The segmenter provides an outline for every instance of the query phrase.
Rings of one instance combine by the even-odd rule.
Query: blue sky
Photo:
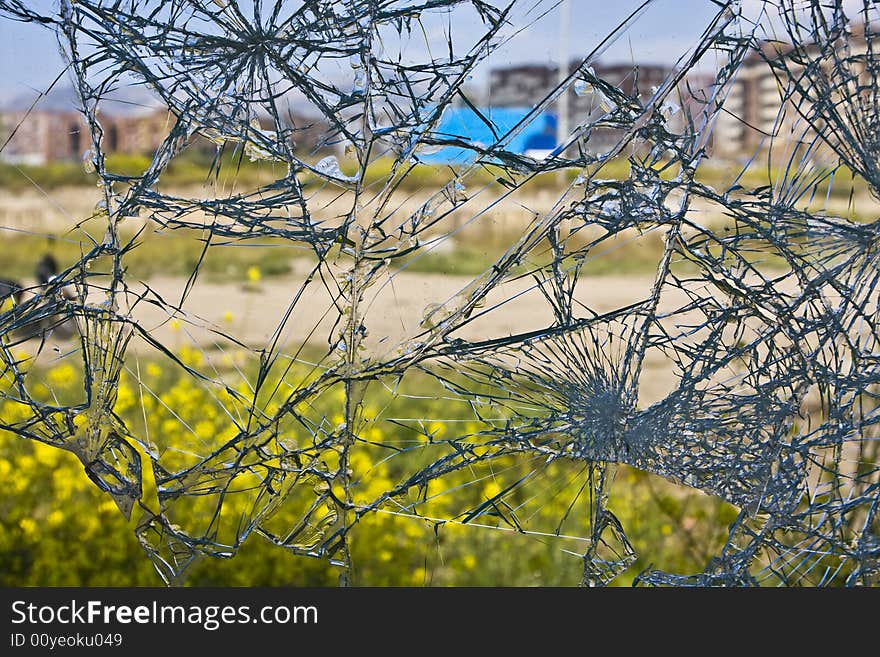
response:
[[[708,0],[656,0],[624,36],[615,43],[602,57],[603,61],[673,62],[694,43],[717,10],[717,6]],[[0,16],[0,97],[7,98],[33,94],[47,86],[64,68],[55,35],[47,29],[28,24],[22,24]],[[496,52],[474,80],[479,84],[488,68],[523,62],[553,62],[559,57],[560,17],[557,0],[522,0],[515,24],[523,29],[503,48]],[[635,8],[642,4],[641,0],[571,0],[571,17],[568,28],[571,57],[587,54]],[[453,32],[462,44],[479,37],[477,21],[462,19],[453,24]],[[51,0],[34,0],[30,5],[42,9],[55,7],[58,3]],[[430,38],[444,39],[442,17],[436,24],[434,33],[429,29]],[[535,19],[542,12],[548,12],[543,18]]]

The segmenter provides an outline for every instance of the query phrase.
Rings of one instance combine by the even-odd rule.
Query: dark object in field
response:
[[[46,253],[37,264],[35,272],[35,276],[40,286],[45,289],[53,283],[57,277],[59,268],[56,260],[52,254]],[[67,285],[60,288],[60,293],[65,299],[73,301],[79,297],[71,286]]]
[[[47,253],[40,260],[37,264],[35,275],[39,284],[44,287],[50,283],[58,275],[58,265],[56,260],[51,254]]]
[[[23,289],[19,283],[15,281],[7,279],[0,279],[0,303],[11,297],[16,305],[20,304],[22,299]]]
[[[22,317],[20,322],[13,332],[17,339],[25,340],[39,337],[43,340],[50,335],[57,339],[66,339],[76,335],[76,326],[66,304],[79,298],[74,287],[57,280],[58,264],[54,257],[47,253],[38,261],[35,272],[37,286],[31,288],[31,297],[36,296],[40,304],[26,317]],[[19,283],[9,280],[0,280],[0,303],[8,296],[13,296],[16,306],[22,302],[24,289]]]

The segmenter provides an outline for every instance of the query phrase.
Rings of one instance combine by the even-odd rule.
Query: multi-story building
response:
[[[815,138],[815,133],[802,116],[811,114],[810,101],[804,99],[790,81],[799,77],[803,67],[790,58],[791,47],[779,42],[768,42],[748,54],[736,75],[724,104],[725,111],[719,114],[714,131],[714,147],[716,154],[723,156],[748,156],[772,143],[790,148],[799,143],[811,143]],[[846,66],[858,79],[837,88],[835,93],[839,94],[874,88],[870,74],[858,60],[868,51],[863,26],[855,26],[847,41]],[[827,70],[834,66],[833,58],[819,57],[818,46],[807,44],[804,50],[809,58],[815,53],[819,65]],[[783,62],[784,70],[774,69],[769,62]]]
[[[91,135],[81,113],[70,111],[42,110],[30,111],[0,111],[0,145],[7,144],[0,151],[0,161],[24,165],[40,165],[56,161],[79,161],[92,146]],[[121,115],[101,114],[99,120],[103,133],[102,144],[105,152],[132,155],[150,155],[157,149],[173,127],[176,118],[173,113],[163,109],[157,109],[147,114],[135,115]],[[294,147],[304,154],[308,154],[325,139],[328,128],[324,120],[291,115],[287,117],[289,137]],[[196,150],[200,149],[212,155],[217,147],[215,143],[195,137],[190,145]],[[260,124],[263,129],[272,130],[276,124],[263,117]]]
[[[30,112],[21,110],[0,112],[0,144],[6,144],[0,154],[0,160],[25,165],[39,165],[54,161],[68,161],[81,159],[92,144],[91,135],[80,112],[36,110]],[[170,131],[172,117],[165,111],[158,111],[139,116],[124,116],[102,115],[99,120],[103,131],[103,146],[108,153],[147,154],[155,150]]]
[[[602,79],[616,86],[627,95],[632,97],[637,96],[644,101],[652,95],[652,88],[662,85],[672,72],[671,67],[657,64],[640,64],[636,65],[624,63],[608,65],[598,64],[593,67],[596,75]],[[570,71],[575,71],[577,63],[572,63]]]
[[[770,53],[768,48],[764,55],[755,50],[749,53],[740,68],[724,102],[724,111],[719,114],[714,129],[713,142],[715,154],[723,156],[732,156],[751,153],[758,149],[777,128],[776,124],[782,110],[783,98],[778,81],[772,70],[763,57]]]
[[[490,74],[488,105],[492,107],[530,107],[536,105],[552,92],[558,83],[558,67],[554,65],[525,65],[492,70]],[[671,67],[660,64],[610,64],[596,63],[592,67],[595,76],[616,87],[625,94],[644,102],[653,94],[655,88],[663,84],[672,73]],[[592,90],[584,92],[583,85],[571,84],[567,92],[568,124],[574,125],[598,116],[608,110]],[[674,96],[670,99],[677,104],[682,104],[686,112],[694,113],[701,107],[692,96],[695,90],[711,84],[711,79],[701,75],[693,75],[688,77],[691,93],[684,93],[685,86],[681,84],[683,100]],[[599,152],[613,145],[619,137],[618,131],[606,128],[592,133],[589,146]],[[581,67],[582,60],[573,60],[569,65],[569,73],[573,73]],[[552,114],[558,112],[558,104],[554,103],[549,109]]]
[[[0,113],[0,144],[5,144],[0,154],[0,160],[16,164],[29,165],[41,165],[50,161],[80,157],[88,146],[82,146],[82,126],[81,117],[74,112],[34,111],[28,113],[24,111],[9,111]]]
[[[534,106],[550,93],[557,83],[557,67],[537,64],[528,64],[517,66],[493,69],[490,73],[488,104],[493,107],[525,107]]]
[[[526,107],[535,105],[552,92],[558,82],[558,67],[554,65],[539,65],[532,64],[496,69],[490,71],[489,94],[489,105],[495,107]],[[616,86],[627,95],[637,95],[643,99],[650,95],[652,87],[662,84],[672,71],[668,66],[653,64],[615,64],[609,65],[598,63],[592,67],[596,76]],[[570,85],[568,92],[569,109],[573,112],[590,111],[593,101],[588,94],[578,95],[575,90],[575,85]],[[569,73],[573,73],[581,67],[582,60],[573,60],[569,65]]]

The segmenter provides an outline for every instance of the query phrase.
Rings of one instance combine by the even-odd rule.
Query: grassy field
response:
[[[0,431],[0,477],[9,484],[0,501],[0,583],[7,585],[143,585],[160,583],[133,534],[140,516],[127,523],[110,498],[96,489],[74,455]],[[494,585],[577,584],[583,564],[567,551],[583,544],[454,522],[444,524],[380,513],[367,515],[352,531],[355,583],[379,585]],[[737,510],[721,501],[634,469],[619,467],[610,502],[638,553],[638,560],[616,583],[627,584],[648,565],[681,573],[700,572],[722,544]],[[426,436],[474,435],[484,428],[431,388],[426,374],[407,378],[392,397],[380,382],[372,382],[364,413],[371,420],[358,427],[357,469],[365,492],[373,495],[425,463],[435,446],[426,445]],[[219,393],[167,362],[129,359],[114,411],[135,434],[155,436],[165,462],[197,445],[202,454],[234,436],[234,427],[217,401]],[[193,566],[187,583],[197,585],[334,585],[339,571],[326,561],[299,556],[251,534],[235,559],[202,559]],[[199,267],[210,280],[238,283],[288,275],[305,250],[283,240],[264,239],[211,247]],[[448,246],[392,263],[408,272],[476,276],[491,267],[520,235],[514,228],[486,232],[462,230]],[[129,276],[147,281],[154,276],[188,277],[203,256],[205,233],[199,230],[156,231],[148,229],[123,259]],[[31,279],[38,254],[50,250],[64,267],[73,265],[92,244],[87,235],[103,238],[101,216],[79,230],[52,236],[7,233],[0,243],[1,276]],[[640,234],[634,229],[594,247],[581,271],[585,275],[645,276],[655,272],[663,247],[660,230]],[[510,479],[528,474],[533,466],[526,458],[506,457],[494,464],[495,471],[474,468],[447,476],[442,485],[451,490],[462,490],[437,510],[448,516],[492,498]],[[565,516],[586,476],[582,462],[560,460],[542,472],[542,489],[523,489],[512,501],[547,500],[540,512],[544,530]],[[34,181],[50,192],[73,185],[90,186],[96,182],[76,164],[24,170],[0,167],[0,186],[9,191],[33,188]],[[50,368],[33,367],[29,392],[45,401],[68,403],[82,398],[82,372],[73,365],[63,364]],[[223,160],[219,177],[245,187],[272,181],[281,173],[270,165]],[[210,354],[181,348],[180,358],[200,367],[207,356],[223,364],[219,376],[246,393],[255,376],[251,362],[239,379],[232,365],[237,353]],[[34,410],[16,401],[8,379],[1,379],[0,423],[27,422]],[[333,390],[316,401],[310,411],[316,423],[339,423],[342,398]],[[176,185],[202,184],[209,173],[205,163],[181,161],[168,175]],[[406,181],[412,189],[431,188],[450,180],[449,170],[417,168]],[[177,513],[174,521],[188,528],[203,527],[211,512],[206,498]],[[289,390],[307,376],[301,363],[284,375],[276,373],[265,389]],[[524,273],[549,261],[548,244],[542,243],[512,273]],[[249,498],[243,494],[230,500],[226,527],[238,527],[237,519],[246,517]],[[730,171],[701,169],[701,180],[714,186],[731,183]],[[294,524],[301,511],[294,503],[272,519],[279,529]],[[144,169],[145,160],[110,160],[116,171],[133,175]],[[754,169],[740,183],[754,188],[773,179]],[[833,194],[844,199],[861,184],[837,180]],[[420,444],[420,449],[397,455],[376,444]],[[378,185],[390,172],[378,166],[368,174],[368,184]],[[535,187],[557,190],[558,176],[546,175]],[[605,173],[624,177],[628,164],[615,161]],[[280,429],[297,441],[310,439],[291,425]],[[496,172],[484,169],[476,180],[492,186]],[[570,522],[583,521],[586,507],[581,499]],[[146,473],[147,498],[155,500],[155,481]],[[271,410],[281,399],[261,398],[258,405]],[[133,229],[123,229],[123,244],[134,237]],[[583,246],[586,236],[575,236],[572,243]],[[27,364],[28,353],[15,355]]]
[[[174,159],[162,176],[161,185],[173,187],[184,187],[210,183],[222,187],[252,188],[273,182],[286,174],[286,167],[276,162],[252,161],[241,153],[226,151],[218,159],[197,153],[188,153]],[[68,186],[94,186],[98,180],[97,175],[86,171],[79,162],[59,161],[39,166],[21,166],[0,162],[0,190],[21,191],[38,187],[46,191]],[[759,159],[749,165],[710,161],[699,166],[696,180],[723,193],[735,183],[745,189],[756,189],[797,180],[797,176],[781,162],[768,167]],[[406,190],[442,187],[460,173],[457,167],[415,164],[401,166],[392,178],[392,160],[386,157],[370,162],[365,175],[366,188],[375,191],[390,180],[400,180],[399,189]],[[834,172],[833,181],[829,176],[816,178],[816,194],[823,198],[829,193],[828,186],[831,181],[830,195],[837,199],[865,196],[869,191],[866,183],[841,164]],[[108,173],[125,177],[142,175],[151,163],[147,156],[111,154],[105,159]],[[582,171],[572,168],[561,175],[556,172],[538,174],[528,182],[531,190],[559,190],[577,178]],[[476,167],[468,176],[468,184],[477,187],[490,185],[499,190],[505,188],[499,179],[504,177],[503,169],[489,165]],[[630,174],[631,163],[623,157],[603,164],[598,178],[625,180]],[[322,185],[323,180],[305,171],[301,176],[301,182],[306,190]],[[341,170],[347,175],[356,174],[356,162],[340,156]],[[661,170],[661,178],[669,180],[676,174],[673,168]],[[314,164],[316,157],[304,155],[304,161]]]
[[[305,248],[280,239],[265,239],[234,243],[209,248],[203,260],[204,242],[200,231],[179,231],[162,234],[147,232],[137,239],[137,246],[126,254],[123,260],[128,276],[145,281],[156,275],[189,277],[198,265],[201,275],[209,280],[223,282],[245,282],[256,267],[260,276],[268,278],[290,274],[295,260],[310,253]],[[454,239],[449,247],[395,260],[393,266],[414,273],[423,273],[474,276],[483,273],[500,259],[517,235],[495,234],[491,241],[483,240],[478,243],[464,238]],[[642,275],[655,272],[663,249],[662,234],[654,233],[639,239],[619,237],[597,246],[580,273],[585,276],[620,275]],[[33,277],[36,260],[42,252],[51,252],[63,267],[72,266],[79,261],[84,249],[90,246],[89,241],[59,240],[48,241],[40,236],[12,235],[0,242],[0,259],[3,263],[1,276],[27,281]],[[549,246],[545,244],[538,247],[523,264],[512,269],[511,274],[516,275],[547,264],[550,260]],[[123,235],[123,244],[134,236]]]
[[[37,185],[49,198],[36,197],[13,215],[5,215],[9,229],[0,243],[0,276],[22,279],[32,276],[36,254],[50,250],[65,267],[77,262],[96,240],[103,240],[104,218],[91,209],[88,201],[67,200],[73,216],[58,215],[50,222],[39,215],[60,210],[53,206],[53,196],[68,199],[63,190],[82,189],[94,205],[96,174],[89,174],[77,163],[61,163],[29,168],[0,163],[0,189],[15,194],[33,194]],[[443,249],[430,249],[393,262],[411,272],[477,275],[489,269],[519,237],[528,214],[517,204],[524,203],[537,212],[546,211],[541,203],[533,205],[529,195],[549,194],[550,202],[579,172],[571,170],[561,177],[555,173],[541,174],[527,184],[528,193],[522,199],[517,195],[497,206],[504,219],[492,220],[497,226],[488,231],[483,217],[471,227],[458,231]],[[216,161],[194,155],[176,158],[164,176],[162,184],[175,190],[187,188],[192,196],[257,188],[285,174],[277,163],[255,162],[228,153]],[[214,280],[241,281],[256,266],[264,277],[287,275],[294,261],[308,251],[302,246],[281,240],[261,239],[235,242],[227,241],[209,249],[201,265],[202,273]],[[207,232],[196,230],[157,231],[151,223],[138,239],[138,245],[124,257],[129,275],[145,280],[157,274],[188,277],[202,258]],[[661,231],[634,237],[631,232],[600,243],[587,257],[582,271],[583,275],[645,275],[654,272],[662,251]],[[880,210],[862,182],[843,167],[836,172],[831,190],[832,210],[859,221],[873,221]],[[452,168],[415,165],[403,178],[398,192],[409,213],[422,201],[426,190],[438,189],[458,174]],[[322,216],[346,211],[316,175],[301,176],[307,192],[326,195],[310,201]],[[732,165],[721,167],[710,161],[700,168],[696,179],[721,191],[732,184],[738,173]],[[786,177],[785,170],[752,165],[737,183],[746,189],[758,189]],[[496,196],[505,190],[497,180],[501,172],[491,167],[478,168],[468,180],[468,189],[483,189]],[[119,175],[138,175],[150,164],[146,157],[110,155],[107,168]],[[392,176],[390,159],[374,161],[367,170],[367,189],[375,191]],[[622,159],[606,163],[599,176],[608,179],[622,179],[630,174],[630,162]],[[549,262],[548,245],[542,243],[515,272],[517,274]],[[812,209],[821,209],[827,196],[827,179],[804,197]],[[696,214],[697,220],[722,225],[726,220],[717,209],[708,208],[709,215]],[[588,242],[586,230],[572,239],[570,245],[580,247]],[[69,230],[74,222],[85,220],[90,214],[95,217],[80,229]],[[135,228],[122,228],[123,243],[134,237]],[[468,220],[469,208],[452,221]],[[343,163],[344,172],[354,173],[352,162]],[[524,217],[509,222],[507,215]],[[601,234],[592,230],[591,240]],[[0,203],[0,217],[6,204]]]
[[[137,511],[130,522],[125,521],[110,498],[95,487],[74,455],[0,430],[0,473],[8,484],[0,503],[0,580],[3,585],[155,585],[160,582],[132,533],[142,519]],[[569,539],[530,535],[481,526],[498,522],[490,513],[467,522],[441,524],[382,512],[366,515],[351,533],[357,585],[576,585],[581,578],[582,561],[565,551],[583,549],[583,544]],[[368,390],[352,458],[355,499],[369,500],[443,451],[442,439],[486,429],[456,405],[425,393],[435,385],[424,374],[406,378],[394,396],[378,381]],[[721,546],[737,510],[718,500],[624,466],[618,469],[609,504],[620,519],[640,557],[616,583],[626,585],[647,565],[687,573],[700,571]],[[129,360],[113,409],[135,434],[152,436],[165,467],[186,467],[194,450],[206,455],[237,433],[218,405],[218,393],[169,363]],[[431,502],[421,510],[453,519],[497,494],[515,480],[535,471],[540,475],[504,496],[509,503],[522,506],[521,514],[529,529],[564,533],[586,532],[587,500],[582,488],[587,476],[583,462],[561,460],[548,465],[525,456],[506,456],[447,475],[431,486]],[[334,585],[339,571],[325,560],[299,556],[252,534],[234,559],[204,558],[191,567],[188,585]],[[82,397],[80,370],[67,362],[48,369],[34,368],[30,375],[34,397],[72,402]],[[234,540],[254,500],[243,474],[226,497],[215,539]],[[182,500],[168,511],[172,521],[191,533],[204,530],[212,516],[216,497],[208,494]],[[279,531],[293,526],[312,494],[307,484],[263,524]],[[342,395],[331,389],[301,411],[321,424],[339,422]],[[294,386],[309,378],[308,368],[300,363],[284,374],[272,373],[264,390],[272,391],[283,380]],[[31,409],[8,399],[0,401],[0,421],[10,423],[26,420]],[[293,421],[277,427],[286,444],[308,444],[309,436]],[[227,368],[223,379],[245,394],[254,369],[245,362],[242,377]],[[148,468],[145,477],[145,500],[155,507],[156,487]],[[208,355],[184,349],[179,357],[197,368]],[[271,413],[284,395],[263,394],[257,403]],[[419,446],[399,454],[383,446],[408,445]],[[4,378],[0,388],[14,398]],[[401,422],[406,417],[424,419],[419,422]],[[226,401],[227,408],[235,414],[236,404]],[[332,469],[332,452],[323,456]],[[534,495],[541,505],[528,504]],[[18,354],[27,367],[27,354]]]
[[[204,255],[205,245],[202,231],[184,231],[162,234],[148,230],[136,238],[132,232],[124,232],[120,241],[125,245],[134,238],[136,246],[126,253],[123,261],[129,276],[145,281],[157,274],[188,277],[198,265],[202,273],[212,280],[235,281],[247,281],[249,269],[258,268],[260,276],[281,276],[291,271],[291,261],[302,254],[302,249],[282,240],[252,240],[245,246],[234,244],[210,247]],[[81,234],[68,234],[63,239],[48,240],[41,236],[14,234],[5,238],[0,245],[0,259],[3,263],[2,276],[23,280],[32,279],[36,262],[42,252],[51,253],[63,268],[75,265],[93,244]]]

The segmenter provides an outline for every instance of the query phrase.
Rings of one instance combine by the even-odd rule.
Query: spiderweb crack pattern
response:
[[[557,3],[471,0],[308,0],[301,2],[62,0],[56,11],[40,12],[17,0],[0,0],[0,16],[55,30],[93,143],[84,159],[99,179],[106,234],[46,288],[0,316],[3,397],[24,409],[15,417],[0,417],[0,428],[75,453],[90,478],[127,515],[138,513],[137,537],[165,580],[177,583],[197,556],[232,557],[252,533],[295,553],[330,560],[349,584],[357,571],[349,548],[361,520],[375,513],[514,531],[557,542],[581,560],[584,585],[608,585],[633,565],[638,554],[611,502],[618,466],[629,466],[722,499],[739,510],[724,546],[699,574],[646,569],[636,579],[645,585],[878,584],[880,575],[878,240],[878,220],[860,222],[810,203],[844,166],[880,197],[879,60],[874,51],[875,5],[779,0],[750,13],[737,2],[712,2],[713,15],[659,86],[631,91],[596,74],[592,66],[657,2],[643,2],[512,126],[499,126],[469,95],[469,79]],[[231,244],[258,245],[272,239],[303,253],[304,274],[275,313],[275,328],[260,345],[187,309],[212,251]],[[512,207],[526,217],[493,264],[448,295],[430,290],[402,311],[397,332],[374,336],[382,306],[404,270]],[[738,113],[728,98],[746,64],[757,56],[774,75],[781,108],[760,152],[783,158],[782,172],[767,186],[748,182],[764,156],[755,155],[736,176],[711,185],[700,173],[713,165],[715,124]],[[225,428],[222,440],[209,440],[184,422],[185,399],[160,399],[184,437],[151,434],[115,413],[120,377],[135,376],[142,396],[151,394],[132,356],[145,353],[181,369],[209,395]],[[131,85],[144,86],[168,108],[168,131],[144,172],[125,176],[109,167],[101,109],[108,92]],[[162,184],[167,172],[196,139],[272,167],[274,180],[251,189],[217,188],[209,198],[195,198]],[[200,233],[202,256],[173,298],[128,274],[128,262],[146,231]],[[595,262],[627,242],[659,245],[650,286],[611,309],[594,309],[586,296]],[[84,372],[81,398],[41,398],[15,348],[66,327],[79,345],[62,355]],[[559,147],[543,158],[511,145],[573,88],[593,95],[593,111],[574,118]],[[146,307],[180,323],[206,349],[202,359],[183,358],[140,313]],[[441,130],[442,118],[453,107],[469,107],[492,132],[490,144]],[[399,403],[415,389],[452,409],[435,430],[429,418],[403,418]],[[408,184],[442,148],[465,154],[437,186]],[[674,380],[654,400],[644,391],[651,362],[662,362]],[[528,195],[572,171],[548,207],[533,212]],[[571,497],[564,517],[549,517],[543,504],[559,494]],[[697,90],[690,75],[714,61],[712,83]],[[391,467],[386,487],[375,491],[377,461]],[[490,496],[474,495],[474,484],[489,479],[499,484]],[[493,316],[520,317],[510,331],[493,328]],[[311,151],[300,146],[317,125],[323,135]],[[306,343],[323,345],[317,357],[306,356]],[[313,118],[292,113],[291,98]],[[610,172],[626,159],[626,175]]]

